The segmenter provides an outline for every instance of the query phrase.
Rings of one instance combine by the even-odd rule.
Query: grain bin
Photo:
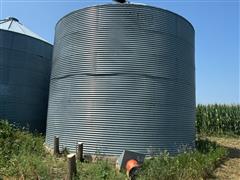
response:
[[[89,7],[75,11],[63,17],[56,25],[55,39],[53,57],[53,67],[51,76],[50,93],[47,124],[46,143],[49,147],[53,147],[54,136],[60,136],[60,147],[66,147],[74,153],[77,141],[85,143],[85,153],[93,154],[97,152],[109,155],[119,155],[123,149],[131,150],[147,154],[156,153],[163,150],[167,150],[172,154],[177,153],[179,148],[183,145],[194,146],[195,132],[194,124],[195,118],[195,74],[194,51],[194,30],[191,24],[181,16],[166,10],[145,5],[127,4],[107,4]]]
[[[26,127],[33,131],[34,130],[41,132],[45,132],[46,124],[47,109],[49,86],[51,66],[52,47],[53,46],[21,24],[16,18],[11,17],[0,21],[0,119],[6,119],[18,126]]]

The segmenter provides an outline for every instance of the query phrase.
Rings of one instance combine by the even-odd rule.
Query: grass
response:
[[[43,145],[44,139],[41,135],[33,134],[27,132],[16,128],[12,125],[11,125],[6,121],[1,121],[0,124],[0,177],[17,177],[15,178],[23,177],[29,179],[34,179],[38,178],[45,179],[61,178],[66,172],[65,166],[65,162],[57,159],[46,153]]]
[[[67,170],[67,164],[65,156],[59,158],[52,156],[46,152],[43,145],[44,137],[37,134],[33,134],[17,128],[5,121],[0,121],[0,177],[4,178],[4,177],[32,179],[65,179]],[[226,156],[227,152],[225,148],[220,147],[214,143],[207,140],[198,140],[196,143],[197,150],[191,151],[185,151],[177,156],[171,157],[166,151],[158,156],[146,160],[137,178],[138,179],[199,179],[210,175],[219,161]],[[78,173],[75,179],[110,179],[126,179],[125,173],[120,173],[115,170],[114,165],[106,160],[99,160],[94,163],[82,163],[78,162],[77,167]]]
[[[97,162],[93,163],[79,163],[77,164],[78,172],[76,179],[83,179],[90,180],[88,179],[101,180],[105,179],[110,180],[123,180],[127,178],[126,175],[115,170],[114,165],[110,162],[106,160],[98,160]]]
[[[207,140],[197,140],[196,145],[197,151],[185,152],[181,153],[176,156],[172,157],[166,152],[163,153],[159,156],[145,161],[143,168],[139,175],[139,179],[161,179],[170,180],[175,179],[173,180],[182,179],[197,179],[209,177],[221,159],[227,155],[227,153],[225,149],[216,145],[216,143],[213,143]]]

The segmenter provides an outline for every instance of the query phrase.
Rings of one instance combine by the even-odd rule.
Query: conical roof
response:
[[[8,18],[1,20],[0,21],[0,30],[5,30],[14,32],[22,34],[33,37],[34,38],[39,39],[43,41],[47,42],[47,41],[35,33],[30,30],[26,27],[20,23],[18,19],[13,17],[8,17]]]

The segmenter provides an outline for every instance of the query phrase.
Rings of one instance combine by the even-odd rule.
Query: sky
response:
[[[134,3],[141,3],[166,9],[183,16],[191,22],[195,29],[195,53],[196,75],[196,103],[207,104],[219,103],[226,104],[233,104],[240,103],[240,75],[239,71],[240,67],[240,48],[239,44],[240,40],[240,0],[154,0],[130,0]],[[0,20],[10,16],[18,18],[21,23],[51,43],[54,41],[54,31],[56,23],[60,18],[74,10],[89,6],[98,4],[111,3],[111,0],[0,0]]]

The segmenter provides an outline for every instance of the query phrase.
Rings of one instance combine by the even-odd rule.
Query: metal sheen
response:
[[[183,146],[194,146],[195,134],[194,122],[195,118],[195,73],[194,50],[194,30],[191,24],[181,16],[166,10],[149,6],[130,4],[106,4],[82,9],[72,12],[61,19],[56,26],[51,79],[47,126],[46,143],[49,147],[53,147],[53,136],[60,136],[60,147],[67,147],[70,151],[75,152],[77,142],[83,142],[85,153],[93,154],[97,152],[108,155],[119,155],[125,149],[150,155],[167,149],[173,155]]]

